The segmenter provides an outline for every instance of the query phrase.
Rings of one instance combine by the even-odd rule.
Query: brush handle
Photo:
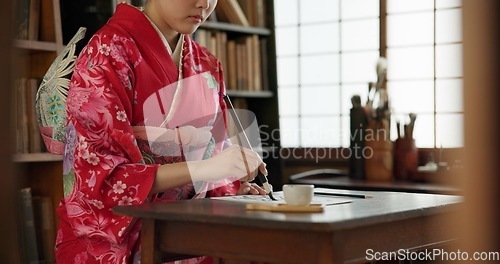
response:
[[[272,188],[268,181],[267,177],[264,175],[259,171],[258,173],[258,177],[260,181],[266,192],[267,193],[268,193],[272,192]]]
[[[253,150],[253,149],[246,134],[244,129],[237,115],[233,105],[228,95],[224,95],[224,100],[229,107],[231,111],[230,112],[233,119],[236,124],[238,131],[243,137],[251,150]],[[262,184],[267,194],[269,194],[272,198],[272,188],[268,182],[267,176],[263,175],[259,170],[258,175],[258,177]],[[239,134],[237,137],[240,142],[240,139]]]

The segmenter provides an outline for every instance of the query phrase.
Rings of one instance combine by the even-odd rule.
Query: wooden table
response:
[[[429,193],[438,194],[459,195],[463,192],[457,187],[434,183],[421,183],[405,181],[391,181],[387,182],[381,181],[356,180],[352,179],[347,176],[337,176],[319,175],[316,177],[312,176],[293,180],[291,180],[292,183],[305,184],[313,184],[315,187],[332,188],[350,190],[379,191],[406,192],[417,193]]]
[[[387,192],[361,192],[375,197],[368,199],[353,198],[352,203],[328,206],[323,213],[282,213],[259,211],[247,211],[242,203],[205,199],[131,206],[120,206],[113,209],[114,213],[140,218],[143,222],[141,237],[142,241],[142,264],[161,263],[163,252],[193,255],[205,255],[242,262],[255,261],[269,263],[342,263],[346,261],[364,261],[366,256],[366,250],[371,249],[375,252],[386,252],[407,249],[416,250],[429,247],[457,238],[455,234],[448,229],[450,220],[455,217],[462,198],[457,196]]]

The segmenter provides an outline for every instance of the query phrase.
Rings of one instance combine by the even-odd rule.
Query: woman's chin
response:
[[[180,27],[176,30],[176,31],[180,33],[181,34],[192,34],[198,29],[200,25],[188,25]]]

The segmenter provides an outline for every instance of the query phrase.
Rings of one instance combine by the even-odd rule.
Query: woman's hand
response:
[[[246,195],[250,194],[255,195],[265,195],[267,194],[264,189],[255,183],[243,182],[242,182],[239,189],[236,194],[237,195]]]
[[[201,181],[212,182],[228,178],[236,178],[241,181],[248,182],[254,179],[259,171],[265,175],[267,175],[266,165],[255,151],[236,145],[232,145],[217,155],[207,160],[193,161],[187,163],[190,175],[193,182]]]

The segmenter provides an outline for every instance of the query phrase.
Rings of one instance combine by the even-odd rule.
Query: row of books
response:
[[[41,11],[41,0],[20,0],[13,3],[15,3],[14,7],[16,16],[16,38],[24,40],[38,40],[39,36],[40,23]]]
[[[217,7],[215,11],[215,15],[212,14],[211,21],[215,21],[224,22],[245,26],[262,27],[266,27],[265,16],[265,0],[219,0]]]
[[[224,75],[228,90],[255,91],[259,91],[268,90],[267,73],[267,54],[266,50],[267,43],[267,39],[259,39],[258,35],[249,35],[239,36],[234,39],[229,39],[226,32],[199,29],[196,33],[194,38],[199,43],[211,51],[221,62],[225,74]]]
[[[55,263],[54,255],[55,235],[56,234],[55,229],[54,212],[51,198],[43,196],[32,196],[31,188],[24,188],[19,191],[20,211],[20,230],[21,234],[20,238],[22,253],[22,263]]]
[[[44,151],[44,146],[38,127],[38,122],[36,117],[35,106],[36,95],[40,82],[38,79],[30,78],[21,78],[16,80],[15,87],[15,93],[14,93],[16,105],[13,109],[16,122],[16,144],[15,149],[16,153],[39,153]]]

